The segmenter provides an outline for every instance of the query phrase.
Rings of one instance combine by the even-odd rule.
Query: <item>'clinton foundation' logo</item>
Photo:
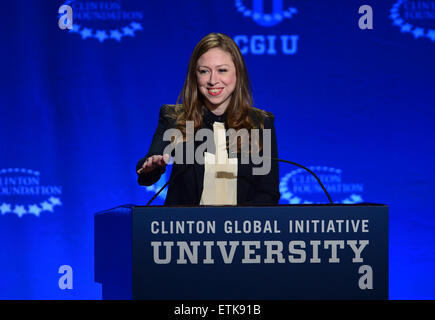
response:
[[[62,193],[62,186],[42,185],[40,179],[40,172],[29,169],[16,168],[0,169],[0,215],[15,214],[20,218],[24,215],[32,215],[39,217],[42,212],[54,212],[55,207],[63,205],[59,197]]]
[[[283,5],[283,0],[274,0],[272,4],[273,5],[271,13],[264,13],[264,9],[263,7],[264,3],[263,0],[253,0],[251,10],[245,7],[242,0],[236,0],[235,3],[237,10],[243,14],[243,16],[252,18],[259,25],[267,27],[272,26],[279,24],[283,20],[292,18],[293,14],[297,13],[297,8],[290,7],[284,10]]]
[[[239,47],[242,54],[265,55],[276,55],[280,53],[287,55],[292,55],[297,52],[297,48],[299,36],[285,34],[281,35],[271,34],[263,35],[259,34],[251,35],[243,34],[245,35],[236,35],[233,39]],[[235,8],[246,18],[251,18],[253,22],[263,27],[269,28],[276,26],[287,19],[290,19],[299,12],[295,7],[284,7],[284,0],[275,0],[271,1],[261,0],[252,0],[251,7],[247,8],[245,5],[246,0],[235,0]],[[264,8],[272,1],[272,8]]]
[[[281,202],[286,201],[291,204],[303,204],[324,203],[328,202],[326,195],[316,179],[304,169],[296,169],[287,174],[281,179],[280,184]],[[308,168],[316,174],[330,195],[334,203],[339,203],[348,204],[359,203],[363,201],[361,193],[363,192],[363,185],[359,183],[344,183],[342,180],[342,170],[323,166],[313,166]]]
[[[427,38],[434,42],[435,42],[435,0],[398,0],[393,6],[390,12],[390,17],[393,21],[393,25],[399,27],[401,32],[411,34],[415,38]]]
[[[143,26],[140,22],[144,16],[143,12],[129,6],[128,1],[114,0],[107,0],[103,1],[95,0],[70,0],[63,3],[72,8],[74,22],[72,28],[69,32],[77,35],[84,39],[97,39],[100,43],[108,40],[120,42],[124,38],[134,37],[138,31],[142,30]]]

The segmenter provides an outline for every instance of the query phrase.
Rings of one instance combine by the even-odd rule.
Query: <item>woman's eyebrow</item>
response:
[[[216,67],[229,66],[228,64],[219,64],[221,65],[217,65]],[[198,65],[198,68],[202,67],[206,68],[210,68],[211,67],[207,66]]]

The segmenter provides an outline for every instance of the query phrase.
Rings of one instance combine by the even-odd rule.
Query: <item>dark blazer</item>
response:
[[[261,165],[247,164],[241,164],[240,157],[238,153],[237,202],[238,205],[249,204],[277,204],[280,198],[279,187],[279,169],[278,162],[274,161],[271,162],[271,169],[268,175],[252,175],[252,169],[256,166],[261,167]],[[199,205],[203,189],[204,169],[204,165],[196,163],[196,160],[194,164],[178,164],[174,162],[171,174],[171,178],[176,174],[180,173],[169,185],[165,205]],[[137,163],[136,170],[141,168],[146,159],[153,155],[162,155],[165,148],[169,143],[168,141],[163,141],[163,135],[166,129],[175,128],[175,120],[168,116],[168,108],[172,108],[175,106],[165,105],[160,108],[159,121],[148,154]],[[267,117],[263,117],[264,129],[271,129],[272,135],[272,144],[271,149],[272,157],[278,158],[276,135],[274,125],[274,118],[272,114]],[[164,168],[156,168],[155,170],[138,176],[138,183],[141,185],[151,185],[159,180]],[[217,117],[204,107],[204,127],[208,127],[206,116],[213,117]],[[251,111],[254,119],[258,122],[258,113]],[[202,141],[195,141],[195,148],[202,143]],[[260,138],[262,134],[260,130]]]

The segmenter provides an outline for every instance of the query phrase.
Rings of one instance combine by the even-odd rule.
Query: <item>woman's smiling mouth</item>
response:
[[[224,88],[207,88],[209,94],[213,96],[217,96],[221,94]]]

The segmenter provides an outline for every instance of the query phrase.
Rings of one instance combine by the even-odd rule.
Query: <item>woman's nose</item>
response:
[[[210,72],[210,76],[208,80],[209,84],[209,85],[213,86],[217,84],[218,83],[218,79],[215,72]]]

